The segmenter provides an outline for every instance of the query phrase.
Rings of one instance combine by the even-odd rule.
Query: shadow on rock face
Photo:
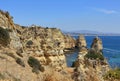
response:
[[[10,42],[10,38],[8,30],[1,27],[0,28],[0,44],[4,46],[7,46]]]

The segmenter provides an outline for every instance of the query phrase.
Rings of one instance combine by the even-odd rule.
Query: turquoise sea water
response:
[[[120,36],[99,36],[102,40],[104,49],[103,50],[104,55],[103,53],[104,57],[108,60],[108,62],[112,68],[119,67],[120,67]],[[66,55],[67,61],[67,65],[70,66],[71,66],[73,61],[75,61],[76,58],[78,54],[78,51],[76,51],[71,54]],[[93,40],[94,37],[95,39],[95,36],[88,36],[84,37],[86,38],[88,48],[89,48]],[[77,38],[77,36],[74,36],[74,38]]]

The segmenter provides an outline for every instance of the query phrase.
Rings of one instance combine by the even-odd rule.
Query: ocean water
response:
[[[112,69],[113,68],[120,67],[120,36],[98,36],[102,39],[103,47],[104,47],[103,52],[104,57],[106,58],[108,62]],[[70,54],[68,54],[66,55],[67,63],[68,66],[71,66],[73,62],[74,62],[77,57],[78,53],[78,51],[76,51]],[[85,36],[87,42],[87,46],[89,49],[92,42],[95,37],[96,36]],[[79,38],[76,36],[74,36],[74,38]]]

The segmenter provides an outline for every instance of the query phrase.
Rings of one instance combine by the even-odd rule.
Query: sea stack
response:
[[[79,48],[84,47],[88,46],[87,45],[84,35],[79,35],[79,36],[77,40],[77,47]]]
[[[95,37],[93,40],[91,47],[93,49],[97,50],[98,51],[102,51],[103,47],[102,41],[99,37]]]
[[[86,40],[84,36],[85,35],[80,34],[82,35],[78,35],[80,36],[78,37],[76,46],[79,48],[79,53],[82,54],[87,54],[87,50],[88,51],[86,47],[87,45]]]

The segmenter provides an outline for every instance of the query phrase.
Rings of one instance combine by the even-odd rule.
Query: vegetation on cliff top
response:
[[[101,52],[98,52],[94,50],[91,50],[88,52],[89,53],[84,56],[90,59],[95,59],[104,60],[104,57]]]
[[[120,68],[116,68],[118,69],[114,69],[109,71],[103,76],[105,80],[111,81],[118,80],[116,81],[120,80]]]
[[[28,64],[33,68],[32,71],[37,74],[40,72],[38,71],[44,72],[44,67],[41,66],[40,62],[36,59],[34,57],[30,56],[28,60]]]

